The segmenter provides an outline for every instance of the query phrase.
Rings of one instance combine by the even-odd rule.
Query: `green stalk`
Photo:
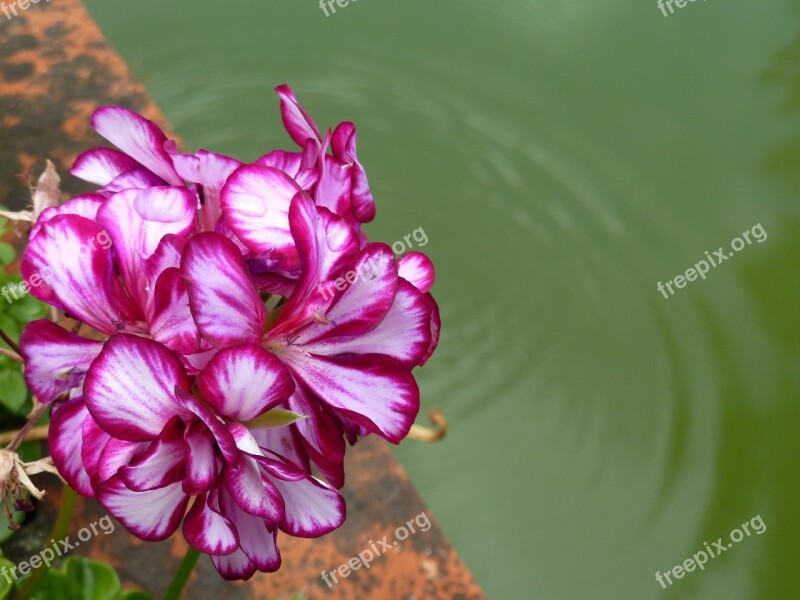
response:
[[[163,600],[178,600],[190,575],[193,570],[200,555],[198,550],[190,546],[180,565],[166,594]]]
[[[70,487],[66,485],[63,488],[61,503],[55,524],[51,533],[51,539],[58,541],[65,538],[68,532],[74,511],[77,497],[77,493]],[[48,569],[45,565],[32,572],[30,576],[27,578],[16,596],[16,600],[28,600],[37,586],[41,579],[47,573]]]

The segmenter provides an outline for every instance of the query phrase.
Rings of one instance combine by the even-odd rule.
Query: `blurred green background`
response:
[[[396,453],[490,599],[794,599],[800,595],[798,491],[800,356],[800,169],[800,7],[797,2],[738,0],[695,2],[665,19],[654,1],[520,0],[360,0],[326,18],[316,0],[250,1],[172,0],[87,0],[90,11],[188,144],[252,159],[274,147],[293,147],[281,126],[274,86],[287,82],[322,126],[352,119],[359,127],[359,151],[378,203],[378,219],[367,229],[372,238],[392,242],[422,226],[439,273],[435,291],[444,318],[441,348],[419,375],[425,409],[440,405],[452,424],[449,438],[438,446],[406,442]],[[759,513],[767,527],[663,591],[653,575],[664,572]],[[666,300],[655,288],[760,222],[768,235]]]

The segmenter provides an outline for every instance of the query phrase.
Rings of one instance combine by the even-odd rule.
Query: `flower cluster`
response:
[[[51,321],[32,321],[21,337],[27,384],[42,403],[52,403],[50,445],[56,467],[73,488],[97,501],[142,540],[164,540],[180,527],[189,544],[209,555],[223,578],[242,579],[280,567],[277,532],[304,537],[319,537],[343,524],[344,447],[371,433],[397,444],[408,434],[419,408],[419,392],[411,370],[426,361],[437,345],[440,320],[431,292],[435,271],[427,256],[413,251],[397,260],[388,245],[370,242],[361,227],[375,217],[375,204],[356,150],[356,126],[346,121],[323,135],[287,86],[279,86],[283,123],[299,151],[274,150],[250,164],[204,150],[185,155],[154,123],[123,107],[103,107],[92,116],[93,129],[119,149],[95,148],[78,156],[71,173],[100,187],[98,191],[43,210],[33,226],[20,269],[26,282],[45,270],[49,275],[30,292],[79,323],[70,331]],[[345,273],[369,271],[341,290],[332,283]],[[85,243],[105,231],[113,243],[104,248]],[[79,335],[87,325],[95,334]]]

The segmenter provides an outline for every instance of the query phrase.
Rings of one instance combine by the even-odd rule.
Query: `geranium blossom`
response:
[[[397,444],[408,434],[419,409],[419,391],[411,370],[425,362],[437,345],[440,325],[437,305],[429,292],[434,280],[433,263],[418,251],[397,260],[387,244],[370,243],[361,226],[375,217],[375,203],[356,151],[356,127],[347,121],[323,134],[286,85],[278,88],[283,122],[298,151],[273,150],[250,164],[204,150],[185,155],[155,124],[125,108],[107,106],[96,111],[91,125],[118,149],[96,148],[79,155],[71,173],[101,187],[95,192],[43,210],[35,224],[20,268],[26,281],[47,270],[48,277],[30,292],[93,331],[89,338],[49,321],[32,322],[21,338],[27,384],[42,403],[52,403],[50,443],[54,464],[73,488],[96,499],[136,535],[146,540],[163,540],[179,528],[192,546],[210,555],[218,571],[228,579],[247,579],[256,571],[273,571],[281,564],[276,539],[278,529],[293,536],[317,537],[337,528],[344,519],[344,502],[336,490],[344,484],[344,447],[370,432]],[[104,249],[85,242],[106,234],[112,243]],[[343,287],[336,283],[349,273],[364,273]]]

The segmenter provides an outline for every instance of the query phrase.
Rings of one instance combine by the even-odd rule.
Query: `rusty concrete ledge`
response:
[[[260,574],[247,583],[234,585],[221,581],[207,558],[202,558],[184,596],[196,600],[227,598],[287,599],[299,592],[312,599],[449,600],[479,600],[485,597],[451,546],[385,443],[369,438],[350,451],[347,461],[348,482],[344,491],[348,506],[348,521],[339,531],[316,541],[279,537],[285,566],[275,575]],[[138,111],[163,125],[165,120],[142,86],[133,80],[123,60],[112,50],[79,0],[62,0],[36,4],[9,21],[0,13],[0,202],[18,209],[28,201],[27,187],[20,175],[42,166],[46,157],[53,160],[64,177],[64,190],[73,195],[87,190],[83,184],[65,174],[75,155],[100,141],[89,128],[89,117],[95,108],[104,104],[119,104]],[[180,535],[159,545],[141,542],[119,527],[110,537],[100,536],[75,551],[79,555],[92,555],[116,565],[124,582],[137,585],[161,596],[186,546]],[[371,568],[355,571],[331,589],[320,579],[321,572],[333,570],[385,536],[391,541],[397,528],[424,511],[434,523],[430,531],[417,533],[373,561]],[[44,546],[59,502],[60,490],[55,483],[21,535],[17,536],[3,549],[12,560],[25,560]],[[104,514],[95,502],[81,499],[72,533]]]

